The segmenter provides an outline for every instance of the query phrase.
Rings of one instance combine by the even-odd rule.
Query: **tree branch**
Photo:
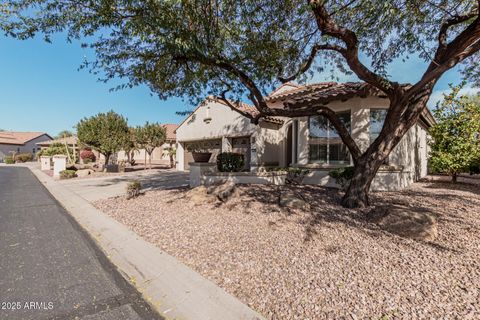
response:
[[[359,78],[386,93],[389,97],[393,96],[394,92],[401,88],[396,84],[368,69],[365,65],[361,63],[358,57],[359,52],[358,45],[358,40],[356,34],[352,31],[346,28],[339,26],[332,18],[325,8],[323,0],[307,0],[307,2],[311,7],[316,19],[317,25],[324,35],[327,35],[343,41],[347,47],[342,54],[350,68]]]
[[[318,44],[314,44],[316,45],[312,46],[311,51],[308,57],[305,62],[301,65],[298,71],[291,75],[286,77],[278,77],[278,80],[284,83],[291,81],[295,79],[302,74],[308,70],[311,66],[315,58],[318,51],[323,50],[331,50],[336,51],[342,54],[343,55],[344,54],[346,49],[336,45],[322,44],[324,45]]]

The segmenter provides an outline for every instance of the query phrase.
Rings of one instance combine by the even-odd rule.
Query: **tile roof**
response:
[[[51,137],[47,134],[43,132],[21,132],[3,131],[5,132],[0,132],[0,144],[6,144],[23,145],[29,141],[39,137],[43,135],[47,135],[51,140]]]
[[[176,139],[176,135],[175,130],[180,126],[176,124],[164,124],[163,126],[166,130],[166,139],[172,141],[172,140],[175,141]]]
[[[74,144],[78,145],[78,140],[77,136],[69,136],[71,137],[60,138],[47,141],[45,141],[37,143],[35,144],[42,146],[46,146],[46,147],[51,145],[57,143],[65,144],[65,142],[69,145],[74,145]]]

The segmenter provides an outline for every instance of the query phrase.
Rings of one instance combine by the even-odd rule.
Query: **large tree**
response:
[[[105,156],[105,164],[109,165],[111,155],[121,150],[127,143],[130,138],[130,133],[127,121],[124,117],[112,111],[105,113],[99,113],[94,116],[80,120],[76,126],[78,138],[80,143],[97,151]]]
[[[145,150],[145,161],[144,165],[146,170],[147,165],[146,160],[146,155],[149,154],[149,167],[151,170],[151,162],[152,154],[156,147],[161,147],[165,143],[166,139],[166,128],[157,123],[149,123],[148,121],[142,126],[137,126],[135,130],[135,140],[138,147]]]
[[[97,51],[96,60],[85,65],[95,71],[102,69],[106,78],[123,77],[128,79],[124,86],[146,84],[163,99],[172,96],[200,97],[212,93],[228,102],[247,95],[258,111],[256,115],[244,114],[254,122],[266,116],[284,116],[288,117],[322,115],[329,119],[350,151],[355,167],[354,175],[342,201],[345,206],[354,207],[369,205],[368,192],[372,181],[381,164],[421,115],[436,83],[445,72],[461,63],[465,74],[478,82],[480,38],[479,0],[278,0],[224,0],[169,1],[163,0],[133,1],[129,0],[96,0],[86,1],[64,0],[6,0],[0,9],[0,25],[9,35],[24,39],[41,32],[48,39],[53,32],[67,31],[69,38],[89,38],[88,44]],[[360,149],[337,115],[325,104],[307,104],[300,108],[269,108],[264,95],[273,85],[291,80],[304,81],[311,72],[331,70],[332,66],[345,73],[353,73],[367,85],[357,88],[365,93],[382,91],[389,99],[390,105],[382,131],[374,142],[365,150]],[[390,62],[416,54],[428,63],[419,80],[410,85],[403,85],[395,81],[395,73],[404,73],[406,69],[398,68],[387,74]]]
[[[452,177],[452,181],[456,183],[458,174],[466,172],[473,166],[476,160],[480,158],[480,102],[478,97],[459,96],[459,91],[462,86],[452,87],[452,92],[444,95],[443,101],[438,104],[434,112],[437,123],[429,130],[432,136],[430,165],[432,169],[438,172],[446,173]]]

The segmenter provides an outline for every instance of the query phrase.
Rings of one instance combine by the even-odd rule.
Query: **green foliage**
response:
[[[217,167],[220,172],[239,172],[243,170],[245,163],[243,154],[230,152],[223,152],[219,154],[218,154],[216,162],[217,162]]]
[[[142,187],[140,181],[136,180],[129,182],[126,189],[127,195],[127,199],[129,199],[137,197],[139,194],[140,196],[140,191]]]
[[[454,177],[460,173],[464,172],[468,172],[470,167],[480,158],[480,104],[478,100],[466,96],[457,97],[462,86],[451,86],[451,93],[445,94],[442,103],[437,105],[434,114],[438,123],[429,130],[432,137],[430,159],[429,163],[432,171],[436,172],[445,173]]]
[[[67,169],[67,170],[60,171],[60,179],[70,179],[72,178],[77,177],[76,172],[75,170],[71,170]]]
[[[74,136],[74,133],[68,130],[64,130],[60,132],[59,132],[55,138],[55,139],[59,139],[69,137]]]
[[[15,161],[21,162],[23,163],[34,160],[33,159],[33,155],[30,153],[20,153],[15,155]]]
[[[480,158],[478,158],[471,163],[469,167],[469,172],[471,175],[476,174],[480,174]]]
[[[13,164],[15,163],[14,159],[10,156],[6,156],[5,158],[4,156],[4,160],[3,158],[5,164]]]
[[[146,84],[163,99],[173,96],[198,98],[206,94],[218,95],[226,89],[230,90],[231,98],[240,98],[246,89],[238,76],[240,71],[246,73],[262,90],[267,90],[278,83],[277,76],[293,74],[305,62],[315,44],[346,45],[342,42],[319,32],[314,13],[315,5],[302,0],[271,1],[267,0],[223,0],[212,5],[211,0],[187,1],[111,1],[95,0],[82,2],[57,0],[5,0],[0,15],[0,27],[9,35],[23,40],[42,32],[47,42],[54,33],[65,32],[69,39],[88,38],[90,47],[96,51],[96,60],[86,63],[84,67],[104,72],[104,81],[118,77],[130,80],[117,88]],[[390,63],[397,58],[405,59],[410,55],[418,55],[430,61],[438,44],[437,37],[441,25],[448,18],[476,11],[476,0],[428,1],[379,0],[365,1],[338,0],[334,1],[319,1],[339,25],[353,30],[357,35],[359,49],[380,74],[386,75]],[[322,50],[308,72],[329,71],[338,78],[338,71],[351,74],[341,55],[331,50]],[[472,77],[478,78],[478,55],[464,61],[466,69]],[[469,23],[473,22],[473,17],[449,29],[449,38],[455,36]]]
[[[164,127],[157,123],[152,123],[146,122],[143,126],[139,126],[135,128],[135,142],[138,147],[145,149],[148,154],[151,155],[155,148],[161,146],[165,143],[166,139],[166,131]]]
[[[129,128],[126,119],[113,111],[110,111],[106,113],[100,113],[89,118],[82,119],[77,125],[77,133],[79,141],[84,145],[97,151],[105,156],[107,163],[111,155],[122,149],[130,138]]]
[[[341,186],[343,190],[347,187],[353,177],[354,171],[354,167],[341,167],[343,168],[339,168],[332,170],[329,171],[329,176],[335,179],[335,182]]]
[[[66,148],[65,144],[59,143],[53,143],[47,148],[41,150],[36,154],[37,158],[41,156],[45,156],[64,155],[68,155],[67,150],[67,146]],[[73,149],[68,147],[68,151],[71,156],[73,153]]]

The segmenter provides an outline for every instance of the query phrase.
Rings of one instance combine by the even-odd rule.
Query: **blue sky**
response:
[[[65,129],[70,130],[81,118],[112,109],[128,118],[130,125],[137,125],[145,122],[178,123],[183,119],[174,113],[194,107],[178,98],[163,101],[152,95],[147,87],[140,87],[113,92],[108,90],[115,85],[111,83],[105,84],[97,81],[97,77],[87,71],[78,69],[85,56],[91,56],[92,52],[81,48],[79,43],[67,43],[62,35],[55,37],[52,44],[45,43],[41,38],[22,41],[0,36],[0,128],[15,131],[43,131],[53,135]],[[418,59],[412,59],[405,63],[397,62],[391,65],[390,71],[396,81],[403,82],[412,82],[419,79],[426,65]],[[448,83],[458,83],[461,77],[455,69],[445,74],[436,87],[432,100],[438,100],[441,96],[441,92],[448,89]],[[315,75],[311,82],[330,80],[327,75]],[[340,80],[351,80],[343,76]],[[473,91],[467,88],[467,92]]]

